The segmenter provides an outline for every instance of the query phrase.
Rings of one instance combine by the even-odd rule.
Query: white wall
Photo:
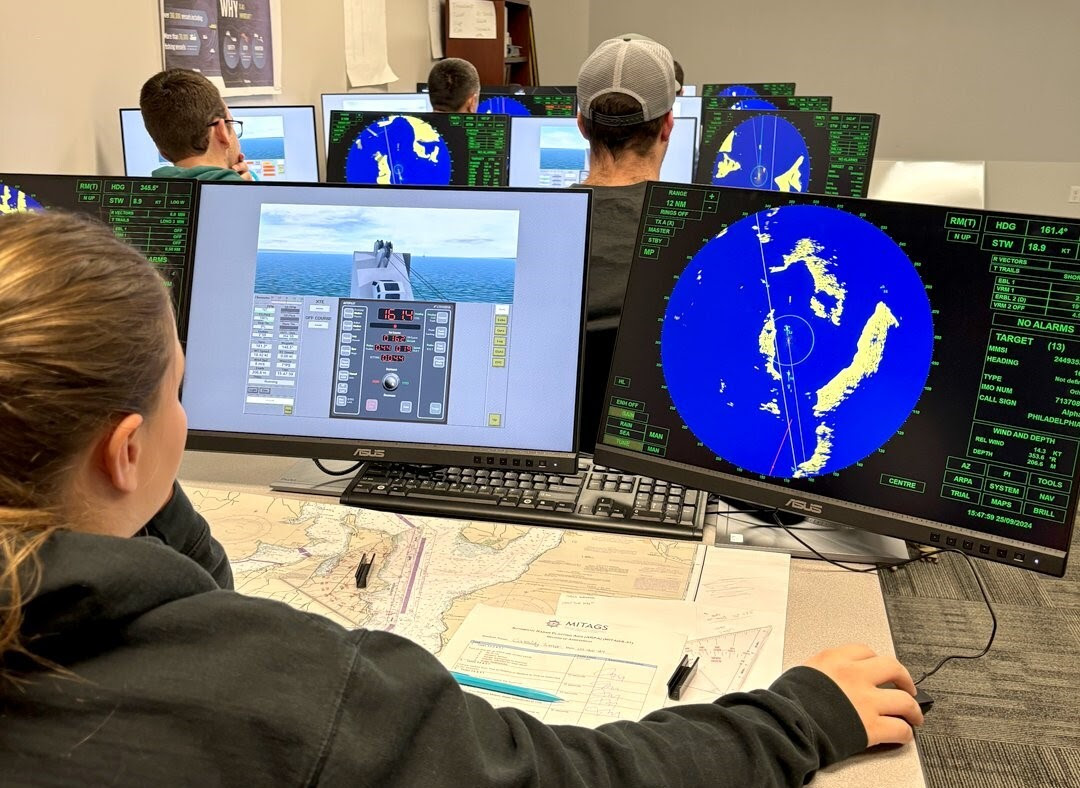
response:
[[[534,27],[537,45],[540,79],[542,83],[553,85],[569,85],[576,84],[578,70],[592,48],[589,42],[589,16],[590,0],[532,0]]]
[[[1080,27],[1080,3],[1072,0],[906,0],[897,3],[878,0],[782,0],[753,4],[697,0],[661,4],[653,0],[590,0],[589,47],[617,33],[633,31],[651,35],[666,44],[685,67],[688,83],[740,81],[796,81],[799,93],[833,95],[838,110],[875,111],[882,115],[876,154],[884,159],[987,160],[989,207],[1080,217],[1080,206],[1066,204],[1069,183],[1079,183],[1077,168],[1054,163],[1080,161],[1080,102],[1076,98],[1076,57]]]
[[[140,84],[162,67],[157,0],[40,0],[36,2],[0,0],[0,50],[4,64],[0,72],[0,171],[123,174],[123,165],[117,108],[137,105]],[[347,91],[344,57],[343,4],[338,0],[282,0],[282,95],[233,99],[231,103],[319,104],[320,93]],[[388,89],[413,91],[416,82],[425,80],[431,64],[427,33],[427,0],[392,0],[388,3],[390,62],[400,80]]]

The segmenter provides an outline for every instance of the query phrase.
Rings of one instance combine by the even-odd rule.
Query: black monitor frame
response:
[[[588,263],[591,239],[592,193],[590,189],[560,189],[493,187],[436,187],[396,186],[393,192],[459,189],[466,192],[533,193],[574,193],[586,195],[587,205],[581,298],[582,310],[578,325],[577,388],[574,398],[573,436],[571,449],[565,452],[547,451],[531,451],[475,446],[427,443],[230,432],[188,428],[186,449],[191,450],[246,454],[263,454],[292,457],[486,467],[492,466],[523,470],[536,469],[553,473],[573,473],[577,471],[579,431],[585,346],[585,306],[587,302]],[[290,186],[321,190],[360,189],[382,190],[380,186],[319,183],[315,184],[294,184]],[[280,190],[289,186],[270,184],[257,185],[217,181],[211,188],[271,188]],[[189,281],[194,279],[199,240],[197,232]],[[538,391],[537,409],[548,405]]]
[[[755,90],[757,95],[764,97],[796,94],[796,82],[771,82],[763,83],[741,82],[730,82],[728,83],[705,83],[700,85],[698,95],[706,98],[719,95],[725,90],[735,87],[745,87]]]
[[[1053,374],[1046,365],[1067,378],[1075,367],[1050,361],[1054,352],[1067,362],[1080,353],[1059,337],[1071,336],[1068,318],[1046,317],[1041,328],[1035,312],[1011,312],[1022,303],[1013,293],[998,294],[1001,279],[1015,264],[1050,292],[1051,269],[1080,270],[1080,265],[1042,259],[1058,237],[1066,262],[1080,249],[1080,223],[1070,220],[889,202],[650,183],[604,403],[620,413],[601,426],[594,457],[598,463],[728,496],[768,510],[792,512],[851,527],[1058,576],[1064,572],[1078,500],[1080,426],[1051,427],[1053,395],[1066,384],[1048,383],[1027,401],[1035,416],[1027,414],[1020,397],[1009,401],[1017,377],[989,385],[985,364],[1030,364],[1020,381]],[[699,441],[676,409],[660,359],[660,329],[653,328],[667,313],[672,276],[679,280],[691,257],[663,259],[664,239],[682,252],[700,243],[671,241],[657,216],[675,194],[684,195],[687,227],[698,218],[702,243],[720,233],[735,241],[728,230],[745,217],[758,217],[787,206],[836,208],[888,230],[915,263],[933,309],[933,354],[928,377],[912,412],[879,449],[847,467],[809,478],[782,478],[736,467]],[[935,293],[957,308],[968,297],[993,304],[974,311],[953,312],[947,320],[936,306]],[[949,248],[934,256],[933,249],[948,242],[964,252],[966,265],[986,265],[977,277],[951,273],[961,258]],[[1040,341],[1019,339],[1007,354],[994,346],[1009,331],[1031,335]],[[947,432],[972,400],[977,406],[970,426]],[[1062,453],[1060,460],[1034,456],[1040,445]],[[648,425],[643,433],[623,433],[629,419]],[[1037,250],[1010,256],[1010,248]],[[755,434],[773,446],[776,436]],[[1032,328],[1024,328],[1027,315],[1036,321]],[[1000,231],[1011,224],[1028,229]]]

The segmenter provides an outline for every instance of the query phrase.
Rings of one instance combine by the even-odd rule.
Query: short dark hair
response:
[[[444,112],[455,112],[460,110],[472,95],[480,93],[480,80],[476,69],[469,61],[457,58],[447,58],[436,63],[429,72],[428,83],[431,102],[434,110]]]
[[[224,103],[216,87],[203,74],[185,69],[170,69],[156,74],[145,82],[140,92],[140,107],[146,129],[162,154],[173,162],[206,152],[209,146],[209,124],[220,118],[227,117]]]
[[[680,90],[684,87],[684,69],[678,61],[673,61],[675,78]]]
[[[647,155],[657,140],[664,122],[666,115],[652,120],[630,125],[613,126],[600,123],[590,118],[585,119],[583,124],[593,152],[605,152],[614,157],[627,150],[642,156]],[[605,116],[620,116],[643,112],[639,101],[625,94],[617,93],[609,93],[600,96],[593,100],[589,107],[590,114],[599,114]]]

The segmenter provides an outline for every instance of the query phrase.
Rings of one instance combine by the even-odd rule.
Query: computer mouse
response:
[[[921,688],[917,688],[915,699],[924,715],[928,713],[934,704],[934,699]]]

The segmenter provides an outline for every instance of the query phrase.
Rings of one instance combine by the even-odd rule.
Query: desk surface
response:
[[[792,560],[784,661],[785,668],[798,664],[822,649],[848,642],[865,642],[879,654],[895,654],[885,608],[877,578],[874,574],[856,574],[835,568],[821,561]],[[179,476],[186,483],[209,486],[225,486],[250,492],[269,494],[268,485],[296,461],[292,458],[224,455],[200,452],[186,452]],[[926,785],[916,747],[909,745],[885,751],[861,755],[819,773],[813,784],[833,788],[873,785],[883,788],[894,786],[906,788]]]

